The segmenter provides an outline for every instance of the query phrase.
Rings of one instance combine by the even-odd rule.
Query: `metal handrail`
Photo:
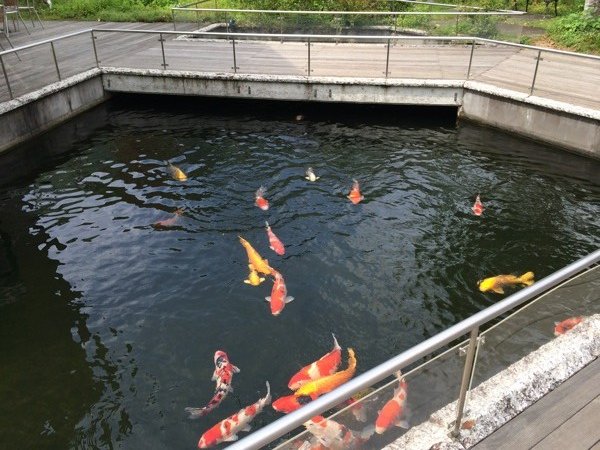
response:
[[[230,9],[208,8],[194,8],[172,7],[172,11],[203,12],[238,13],[257,13],[266,14],[289,15],[358,15],[381,16],[423,15],[522,15],[527,13],[521,11],[505,10],[498,10],[483,12],[445,11],[441,11],[437,12],[433,11],[318,11],[270,10],[246,9]]]
[[[258,449],[300,426],[314,416],[322,413],[346,400],[356,393],[390,376],[395,372],[420,359],[508,311],[517,307],[570,278],[594,264],[600,262],[600,249],[589,255],[546,277],[532,285],[483,310],[375,367],[344,384],[335,390],[305,405],[301,408],[269,424],[228,447],[231,450],[249,450]]]

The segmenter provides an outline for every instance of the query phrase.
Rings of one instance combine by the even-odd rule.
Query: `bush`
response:
[[[568,15],[557,19],[554,23],[549,26],[548,31],[551,38],[559,44],[574,49],[575,51],[589,53],[600,53],[600,17],[595,17],[583,12]]]

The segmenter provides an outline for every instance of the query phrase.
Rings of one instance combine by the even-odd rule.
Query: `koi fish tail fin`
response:
[[[264,396],[264,401],[265,405],[267,405],[271,403],[271,398],[270,383],[267,381],[266,380],[267,393],[265,397]]]
[[[234,373],[240,373],[241,371],[237,366],[233,365],[232,364],[232,369]]]
[[[270,226],[268,222],[269,221],[265,221],[266,228],[269,229],[270,227]]]
[[[404,377],[401,371],[402,370],[398,370],[398,371],[394,373],[395,376],[400,384],[404,383],[405,381]]]
[[[534,282],[534,273],[530,271],[531,272],[528,272],[519,277],[519,282],[528,286],[532,285]]]
[[[184,412],[188,413],[188,418],[191,419],[196,419],[200,418],[204,416],[208,413],[207,408],[200,408],[186,407]]]

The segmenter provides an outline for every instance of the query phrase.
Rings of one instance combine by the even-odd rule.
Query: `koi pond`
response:
[[[5,448],[101,448],[152,449],[195,448],[201,435],[214,424],[264,396],[268,379],[274,399],[289,394],[288,382],[293,373],[331,350],[333,332],[343,349],[341,370],[347,367],[347,347],[356,351],[357,375],[522,288],[509,286],[505,295],[479,292],[477,281],[494,275],[534,272],[536,281],[600,247],[600,163],[473,125],[456,126],[454,110],[221,102],[199,99],[122,97],[100,106],[2,158],[0,165],[0,403],[0,441]],[[272,276],[256,287],[243,282],[249,277],[248,256],[238,237],[242,237],[284,277],[288,295],[296,298],[275,317],[265,299],[273,287]],[[216,409],[198,420],[189,420],[184,408],[206,406],[215,391],[213,355],[221,349],[241,371],[233,376],[233,389]],[[251,424],[255,430],[281,416],[268,406]],[[270,250],[265,221],[285,246],[283,256]],[[254,193],[263,185],[269,210],[257,208]],[[348,199],[355,178],[365,199],[356,204]],[[175,180],[167,162],[185,172],[187,180]],[[479,217],[471,209],[478,193],[485,208]],[[313,182],[304,177],[309,166],[318,178]]]

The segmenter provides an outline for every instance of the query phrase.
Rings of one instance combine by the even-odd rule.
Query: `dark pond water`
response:
[[[469,125],[455,126],[453,111],[205,102],[203,100],[124,98],[96,109],[4,158],[1,165],[0,223],[0,448],[194,448],[200,435],[211,425],[264,395],[264,380],[270,380],[274,396],[285,395],[290,375],[331,348],[331,332],[357,352],[358,374],[486,307],[501,297],[479,293],[476,280],[496,274],[534,271],[538,280],[599,247],[600,163]],[[241,282],[248,275],[246,254],[236,236],[243,236],[284,275],[289,293],[296,298],[275,318],[263,298],[271,293],[271,281],[254,288]],[[184,407],[205,405],[213,393],[213,353],[222,348],[242,371],[234,379],[235,390],[212,415],[195,422],[185,419]],[[267,219],[287,249],[284,257],[270,251],[263,223]],[[170,217],[178,207],[186,210],[174,228],[157,230],[151,224]],[[356,206],[346,198],[354,177],[360,181],[365,200]],[[254,191],[263,184],[272,208],[265,212],[254,206]],[[165,167],[167,159],[189,174],[187,182],[173,181]],[[487,210],[476,218],[469,209],[479,192]],[[269,409],[254,422],[258,427],[274,420],[279,414]],[[322,178],[312,184],[303,178],[308,165]]]

